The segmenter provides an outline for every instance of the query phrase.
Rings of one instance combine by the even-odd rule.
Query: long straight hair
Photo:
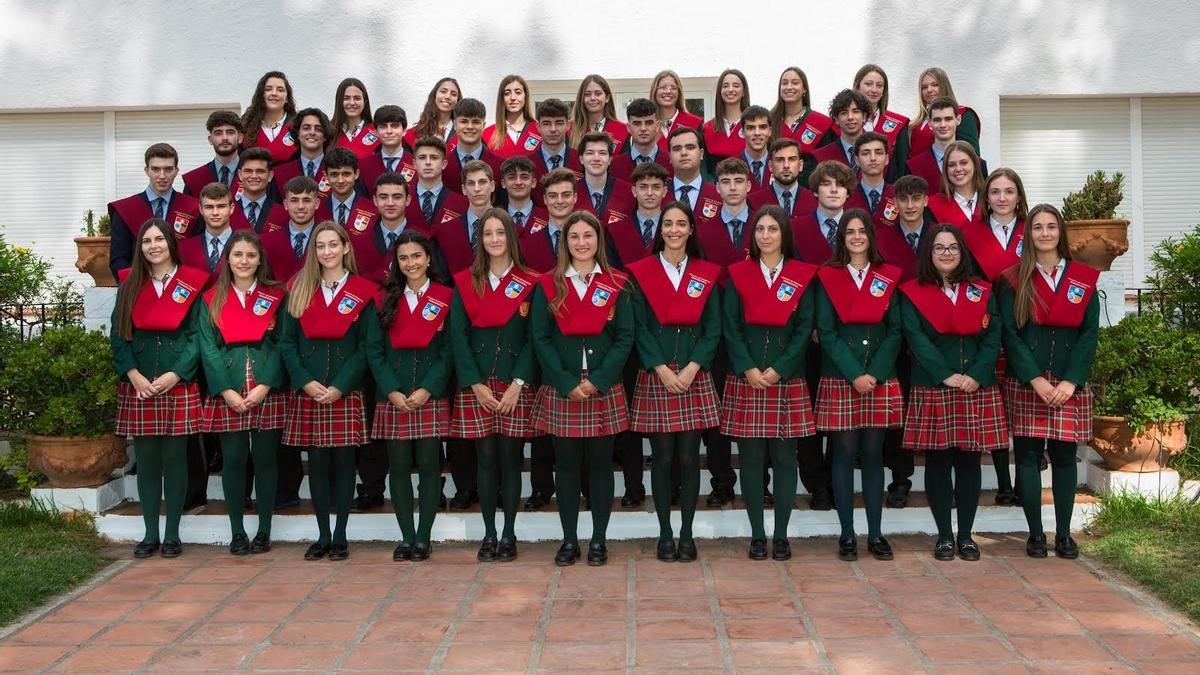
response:
[[[975,266],[960,230],[955,225],[947,223],[934,224],[923,236],[917,254],[917,277],[920,284],[939,285],[973,281],[981,278],[974,270]],[[956,268],[944,277],[932,262],[934,241],[937,235],[944,232],[953,235],[960,252],[960,260]]]
[[[731,68],[723,71],[717,79],[714,103],[714,115],[711,121],[711,128],[714,133],[723,133],[725,117],[727,110],[721,95],[722,84],[727,76],[732,75],[739,79],[743,88],[742,96],[738,102],[738,116],[750,106],[750,98],[748,82],[741,70]]]
[[[342,263],[344,268],[352,274],[358,274],[357,266],[353,250],[346,230],[334,221],[327,220],[315,225],[309,240],[303,266],[294,276],[289,294],[287,307],[289,314],[298,319],[302,316],[320,285],[321,279],[321,268],[316,251],[316,241],[319,235],[326,231],[336,232],[344,247]]]
[[[220,328],[220,317],[222,309],[233,286],[233,276],[229,261],[230,255],[235,244],[244,242],[252,245],[258,253],[259,263],[255,273],[255,283],[258,288],[278,287],[280,284],[274,280],[260,237],[252,230],[234,230],[226,244],[220,261],[218,277],[214,286],[214,292],[209,312],[211,323]]]
[[[652,81],[650,88],[650,99],[655,105],[657,110],[657,88],[664,79],[668,77],[672,78],[678,88],[676,103],[676,111],[681,112],[688,113],[682,80],[674,70],[663,70],[656,74]]]
[[[478,295],[482,295],[487,281],[490,268],[490,256],[483,246],[483,232],[489,220],[498,220],[504,228],[506,243],[506,249],[513,266],[513,271],[529,274],[525,264],[514,222],[506,210],[502,208],[491,208],[484,212],[477,221],[479,229],[473,249],[474,255],[471,267],[472,286]]]
[[[663,234],[663,228],[661,224],[667,213],[672,210],[677,210],[682,213],[691,226],[692,230],[685,243],[685,252],[689,259],[705,259],[698,241],[697,226],[694,214],[688,203],[684,201],[673,201],[662,206],[660,213],[660,224],[657,230],[652,247],[652,254],[656,255],[665,250],[665,240]]]
[[[777,205],[766,205],[759,208],[752,216],[749,223],[751,235],[749,250],[750,257],[757,261],[761,259],[761,251],[758,246],[756,237],[754,235],[758,222],[764,217],[772,217],[780,226],[782,239],[781,244],[781,252],[785,260],[796,257],[795,252],[794,236],[789,214],[781,207]]]
[[[458,93],[458,100],[462,100],[462,91],[457,79],[450,77],[443,77],[433,86],[429,93],[416,123],[413,127],[415,138],[433,137],[442,138],[442,134],[439,131],[439,120],[440,112],[437,107],[436,102],[437,91],[444,84],[452,84]]]
[[[931,75],[937,80],[939,88],[938,97],[949,97],[957,101],[957,97],[954,93],[948,74],[940,67],[931,67],[922,71],[918,78],[917,95],[918,103],[917,108],[918,114],[910,127],[910,135],[912,130],[922,125],[929,117],[929,111],[921,96],[920,88],[921,82],[927,75]]]
[[[772,131],[772,137],[776,139],[782,138],[782,128],[786,115],[786,104],[782,97],[780,84],[777,82],[777,99],[770,111],[770,120]],[[783,75],[790,71],[795,72],[801,80],[804,90],[801,99],[802,107],[807,110],[811,110],[811,94],[807,76],[803,70],[796,66],[789,66],[782,71],[779,78],[781,83]]]
[[[982,167],[982,162],[972,146],[967,141],[954,141],[948,145],[944,154],[941,167],[942,171],[940,192],[946,199],[953,199],[955,188],[949,182],[947,166],[953,152],[962,152],[968,155],[973,166],[972,185],[976,192],[976,199],[986,201],[986,187]]]
[[[1052,215],[1058,224],[1059,236],[1056,251],[1063,260],[1071,261],[1071,255],[1068,242],[1067,225],[1058,209],[1050,204],[1042,203],[1031,208],[1024,225],[1023,236],[1026,243],[1023,247],[1015,282],[1015,295],[1014,312],[1017,328],[1022,328],[1033,318],[1035,302],[1044,309],[1045,305],[1034,289],[1034,276],[1036,272],[1037,259],[1036,248],[1033,244],[1032,228],[1034,219],[1045,212]]]
[[[1007,178],[1015,184],[1018,194],[1018,201],[1014,213],[1018,222],[1024,222],[1027,218],[1029,208],[1025,189],[1021,178],[1013,169],[1002,167],[994,170],[989,174],[984,184],[984,190],[981,198],[985,206],[985,212],[990,218],[992,214],[990,203],[987,198],[987,194],[993,182],[1000,178]]]
[[[832,267],[844,268],[851,262],[851,255],[845,243],[848,227],[853,221],[857,220],[863,223],[868,239],[868,247],[867,254],[869,265],[880,266],[884,261],[877,245],[875,230],[871,214],[861,208],[853,208],[845,210],[839,222],[837,230],[837,247],[827,264]]]
[[[858,91],[862,81],[867,75],[873,72],[878,73],[881,77],[883,81],[883,92],[878,104],[876,112],[881,115],[888,110],[889,84],[888,76],[880,65],[869,63],[862,66],[856,73],[853,81],[852,90]]]
[[[551,313],[557,315],[565,301],[568,290],[568,283],[566,277],[566,270],[571,264],[571,258],[568,248],[568,237],[572,227],[579,225],[591,228],[597,234],[597,249],[594,259],[596,264],[605,272],[610,272],[606,251],[604,230],[596,216],[586,211],[578,210],[571,213],[567,218],[562,228],[556,264],[553,274],[556,296],[550,304]]]
[[[293,89],[285,74],[279,71],[268,71],[261,77],[256,85],[250,104],[242,117],[243,124],[245,131],[245,146],[250,147],[254,145],[260,132],[266,109],[266,105],[264,89],[268,79],[275,78],[282,80],[286,89],[287,97],[284,103],[285,122],[294,118],[297,112],[294,96]]]
[[[143,223],[134,241],[130,273],[120,288],[117,301],[117,322],[118,336],[127,341],[133,340],[133,330],[132,313],[133,307],[144,283],[151,275],[151,265],[143,253],[141,243],[150,229],[158,229],[165,237],[171,263],[177,266],[181,265],[178,244],[171,228],[164,219],[152,218]]]
[[[433,254],[433,243],[426,235],[417,230],[406,229],[396,239],[387,254],[390,260],[387,275],[383,285],[385,296],[383,306],[376,308],[382,325],[386,329],[390,328],[395,318],[399,302],[403,301],[404,292],[407,287],[407,279],[397,262],[396,254],[400,246],[415,243],[422,247],[429,261],[426,274],[431,283],[442,283]]]
[[[589,74],[582,80],[576,95],[572,116],[571,133],[569,147],[573,148],[577,147],[583,136],[590,131],[587,112],[583,104],[584,91],[589,84],[595,83],[602,89],[607,98],[603,111],[604,120],[618,121],[611,87],[605,78],[597,74]]]
[[[504,90],[509,84],[516,82],[520,84],[524,91],[525,101],[522,113],[527,124],[534,120],[534,113],[530,91],[527,81],[521,75],[511,74],[506,76],[501,80],[497,94],[497,100],[494,115],[495,119],[492,136],[487,142],[491,149],[496,150],[502,147],[507,136],[507,110],[505,104]]]
[[[332,119],[332,125],[334,129],[334,145],[336,145],[336,135],[345,131],[348,117],[344,109],[343,98],[347,89],[351,86],[357,87],[363,93],[363,110],[361,114],[362,121],[366,124],[373,124],[373,120],[368,92],[363,82],[357,78],[349,77],[340,82],[336,91],[335,98],[334,115]]]

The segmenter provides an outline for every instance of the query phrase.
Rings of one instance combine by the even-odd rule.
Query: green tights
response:
[[[334,544],[343,545],[347,544],[346,531],[356,476],[356,465],[354,447],[308,447],[310,490],[319,532],[318,544],[327,545]],[[336,524],[331,536],[329,525],[329,517],[331,505],[331,492],[333,505],[336,511]]]
[[[742,487],[742,495],[750,522],[752,539],[765,539],[764,518],[764,473],[766,459],[769,453],[772,465],[775,525],[773,535],[777,540],[787,539],[787,529],[794,503],[798,477],[796,438],[736,438],[740,462],[740,480]]]
[[[496,507],[499,502],[504,514],[503,538],[515,540],[515,520],[520,500],[523,439],[497,435],[492,435],[475,440],[477,459],[477,481],[480,505],[486,537],[496,538]]]
[[[605,543],[615,489],[612,455],[615,435],[595,437],[569,437],[551,436],[555,452],[555,490],[557,497],[564,542],[578,544],[578,525],[583,463],[587,462],[589,477],[589,501],[593,525],[592,543]]]
[[[222,484],[233,535],[246,534],[243,521],[247,460],[252,456],[254,465],[254,486],[258,519],[258,534],[270,535],[273,509],[278,486],[277,455],[282,433],[281,428],[257,431],[230,432],[218,434],[223,455]]]
[[[404,543],[413,544],[420,543],[429,544],[434,520],[441,492],[441,440],[436,437],[410,440],[390,440],[386,441],[389,463],[389,481],[391,500]],[[413,494],[411,478],[411,468],[415,459],[418,470],[418,524],[414,530]]]
[[[162,542],[180,542],[179,528],[187,487],[187,473],[186,458],[187,436],[157,436],[135,436],[134,443],[137,466],[137,483],[145,530],[144,542],[157,544],[160,540],[158,526],[160,507],[164,497],[166,505],[166,522]]]

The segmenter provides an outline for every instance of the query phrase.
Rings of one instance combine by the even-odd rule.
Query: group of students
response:
[[[971,530],[980,495],[982,452],[993,452],[1001,504],[1022,504],[1029,524],[1028,554],[1048,555],[1040,514],[1040,462],[1048,453],[1053,470],[1057,555],[1078,555],[1070,533],[1077,445],[1089,437],[1091,397],[1087,385],[1098,329],[1097,271],[1070,260],[1064,221],[1051,205],[1028,206],[1019,175],[1004,167],[987,174],[977,152],[978,118],[953,100],[946,74],[934,68],[921,75],[921,114],[912,122],[887,109],[887,77],[870,64],[831,102],[828,117],[811,109],[804,72],[785,69],[774,109],[749,105],[746,78],[732,69],[719,77],[717,116],[707,122],[687,114],[678,76],[665,70],[617,124],[607,82],[596,74],[584,79],[574,107],[550,98],[532,109],[525,80],[510,75],[501,82],[494,125],[485,128],[486,108],[446,77],[434,87],[416,126],[397,105],[371,110],[364,84],[350,77],[339,85],[333,121],[315,107],[297,111],[283,73],[264,74],[244,117],[219,110],[207,122],[215,159],[183,175],[188,194],[173,191],[179,156],[166,143],[146,150],[147,191],[113,203],[113,266],[123,279],[112,324],[120,400],[117,432],[134,436],[146,535],[134,555],[179,555],[188,436],[204,431],[220,438],[235,555],[267,551],[284,446],[306,450],[319,536],[304,557],[344,559],[357,474],[386,472],[402,537],[394,559],[425,560],[439,500],[443,440],[457,485],[475,484],[485,529],[479,560],[514,560],[524,443],[533,442],[533,509],[555,492],[564,536],[555,563],[571,565],[583,554],[576,534],[582,492],[593,515],[587,563],[602,566],[614,492],[614,449],[626,470],[625,504],[641,502],[641,434],[650,440],[652,492],[660,526],[658,559],[693,561],[702,436],[716,507],[734,499],[730,439],[737,442],[741,489],[751,526],[750,559],[789,559],[787,528],[800,478],[815,509],[838,509],[840,559],[857,558],[853,472],[860,465],[871,555],[894,557],[881,528],[885,460],[892,472],[887,505],[905,505],[916,451],[926,452],[926,487],[937,526],[936,559],[979,559]],[[251,542],[242,524],[247,458],[252,456],[259,529]],[[676,539],[669,516],[676,495],[683,521]],[[774,526],[769,547],[763,512],[773,498]],[[1009,441],[1016,452],[1016,490],[1007,469]],[[159,496],[166,491],[166,531],[159,536]],[[416,463],[417,513],[409,473]]]

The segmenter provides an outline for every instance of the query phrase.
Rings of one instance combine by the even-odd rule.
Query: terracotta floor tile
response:
[[[192,626],[192,622],[165,622],[163,623],[124,623],[112,626],[106,632],[95,639],[94,644],[101,645],[121,646],[144,645],[167,645],[175,642]]]
[[[249,659],[251,650],[241,645],[226,645],[220,646],[188,644],[183,644],[174,647],[161,658],[157,662],[151,670],[159,672],[200,671],[219,671],[230,672]]]
[[[636,593],[639,598],[656,597],[703,597],[707,595],[707,588],[703,580],[689,579],[667,584],[656,581],[639,580],[636,587]],[[729,581],[736,581],[732,577]]]
[[[738,577],[716,578],[714,584],[716,595],[720,598],[745,597],[760,597],[777,598],[785,596],[787,591],[781,579],[776,575],[764,575],[760,577]],[[676,584],[672,583],[672,587]]]
[[[722,612],[727,618],[734,617],[793,617],[799,615],[799,610],[794,602],[785,596],[770,598],[743,598],[739,597],[723,598],[718,602]]]
[[[0,668],[13,671],[38,671],[48,667],[63,655],[64,650],[58,647],[50,646],[19,645],[14,643],[0,644]]]
[[[503,642],[511,643],[532,641],[537,629],[537,620],[533,617],[520,617],[508,619],[473,621],[462,621],[454,638],[457,643],[476,642],[486,643]]]
[[[295,645],[272,645],[263,650],[249,664],[250,668],[265,670],[328,670],[333,666],[344,651],[344,645],[299,646]]]
[[[813,559],[798,559],[794,557],[793,560],[783,563],[786,572],[792,577],[798,579],[812,579],[818,577],[829,577],[837,579],[856,579],[855,575],[851,564],[840,560],[836,558],[836,544],[831,543],[828,554],[828,559],[823,560]]]
[[[1029,612],[993,612],[989,611],[984,615],[998,629],[1012,636],[1079,635],[1084,631],[1068,618],[1057,612],[1039,612],[1037,621],[1031,621]]]
[[[871,638],[884,638],[896,635],[896,631],[886,617],[880,616],[821,616],[813,618],[814,629],[821,638],[844,638],[848,637]]]
[[[636,617],[641,618],[678,617],[693,617],[699,615],[708,615],[710,611],[709,601],[706,596],[676,597],[662,597],[639,598],[636,605]]]
[[[584,618],[607,619],[624,619],[627,611],[627,602],[623,600],[575,599],[557,599],[551,608],[551,616],[555,618]]]
[[[610,642],[545,642],[538,664],[539,670],[555,671],[569,669],[583,669],[606,670],[623,668],[626,662],[626,644],[623,640]]]
[[[654,641],[638,639],[635,658],[637,668],[650,671],[670,668],[674,669],[719,668],[722,662],[720,647],[716,641]]]
[[[110,583],[125,583],[130,582],[157,585],[161,585],[178,581],[192,572],[192,568],[175,565],[169,565],[151,566],[139,563],[135,563],[110,579]]]
[[[1049,613],[1051,609],[1043,599],[1027,591],[993,593],[995,592],[963,593],[967,600],[974,608],[982,612],[994,611],[1009,612]]]
[[[898,638],[890,638],[866,640],[859,638],[821,639],[831,662],[839,672],[857,673],[884,667],[891,668],[891,672],[910,672],[921,669],[920,661],[908,643]]]
[[[938,664],[952,662],[965,662],[1012,661],[1017,657],[999,641],[990,637],[921,637],[916,639],[917,646],[925,653],[930,660]]]
[[[161,647],[155,646],[88,646],[77,652],[57,667],[56,670],[68,672],[85,672],[101,670],[135,670],[143,667]]]
[[[990,593],[1023,591],[1025,587],[1020,578],[1012,575],[990,574],[986,575],[956,577],[950,580],[954,588],[965,593]]]
[[[276,632],[271,637],[271,643],[276,644],[307,645],[322,645],[326,644],[343,645],[352,641],[363,626],[358,622],[326,621],[302,621],[298,620],[286,623]]]
[[[61,607],[40,621],[53,623],[62,622],[107,623],[113,622],[139,605],[136,601],[123,602],[117,601],[109,601],[91,602],[76,600]]]
[[[209,622],[200,626],[184,640],[184,644],[205,645],[252,645],[265,641],[275,629],[278,624],[269,622],[254,623],[250,622]],[[249,652],[249,647],[242,647],[243,651]]]
[[[1080,610],[1084,611],[1103,610],[1113,612],[1125,612],[1136,611],[1141,608],[1137,603],[1112,591],[1103,592],[1087,591],[1048,591],[1047,595],[1058,605],[1070,611]]]
[[[125,620],[133,622],[188,621],[193,621],[201,618],[210,613],[216,606],[217,602],[174,602],[158,600],[145,604],[130,614]]]
[[[935,576],[929,575],[897,575],[895,576],[878,576],[870,579],[870,584],[881,593],[945,593],[950,591],[949,584]]]
[[[259,567],[236,567],[215,565],[202,567],[194,570],[183,579],[189,583],[230,583],[241,584],[246,582],[262,573],[263,569]],[[270,575],[276,583],[284,583],[291,580],[282,577],[287,575],[286,570],[273,570]]]
[[[367,620],[376,609],[376,603],[372,601],[346,602],[323,602],[313,601],[301,606],[299,611],[293,620],[300,621],[331,622],[336,621],[350,621],[359,622]]]
[[[450,646],[442,667],[448,670],[468,670],[474,672],[492,670],[524,670],[528,665],[533,647],[528,643],[498,643],[490,644],[483,648],[478,644],[469,644],[455,643]]]
[[[730,639],[730,647],[735,668],[745,670],[763,668],[777,668],[786,663],[788,672],[793,672],[794,667],[806,664],[816,664],[818,660],[818,653],[814,642],[810,640],[738,640]]]
[[[77,599],[83,601],[137,601],[146,600],[158,594],[163,587],[157,584],[147,584],[139,582],[108,582],[97,587]]]
[[[237,595],[237,601],[270,601],[274,602],[289,601],[300,601],[309,597],[317,589],[317,584],[313,582],[278,583],[273,580],[269,582],[255,582]]]
[[[854,577],[837,577],[829,576],[807,577],[802,578],[793,576],[793,586],[801,596],[814,595],[853,595],[866,593],[868,589],[867,582]]]
[[[1030,671],[1021,661],[974,663],[967,662],[961,663],[937,664],[937,672],[941,675],[945,673],[953,674],[958,673],[965,675],[1025,675]],[[1038,663],[1038,673],[1045,672]]]
[[[1196,660],[1188,660],[1179,661],[1139,661],[1135,662],[1136,666],[1149,675],[1194,675],[1196,671]]]
[[[485,582],[480,588],[476,596],[477,601],[494,601],[540,599],[545,597],[547,590],[547,583],[539,583],[517,582]]]
[[[1111,592],[1111,587],[1103,581],[1090,574],[1070,574],[1061,576],[1053,576],[1037,575],[1027,578],[1028,583],[1045,592],[1057,591],[1080,592],[1096,591],[1101,592]]]
[[[715,627],[712,618],[650,619],[638,619],[636,634],[638,642],[647,641],[686,640],[697,640],[716,639]]]
[[[412,643],[440,643],[449,629],[450,625],[449,621],[433,620],[424,621],[378,621],[368,631],[363,639],[364,643],[377,644]]]
[[[477,619],[515,617],[540,616],[544,606],[542,599],[517,599],[501,601],[477,601],[471,607],[468,613],[468,618]]]
[[[1133,673],[1134,671],[1120,662],[1116,661],[1088,662],[1062,662],[1049,661],[1036,663],[1039,672],[1049,675],[1056,675],[1095,674],[1095,675]],[[1191,663],[1188,673],[1195,673],[1196,663]],[[1145,669],[1147,673],[1153,672],[1153,669]]]
[[[1010,570],[994,557],[985,554],[979,561],[970,561],[956,560],[948,564],[937,564],[937,571],[953,580],[963,578],[975,578],[990,575],[1011,576]]]
[[[1172,634],[1170,635],[1109,635],[1102,637],[1103,641],[1123,656],[1132,661],[1181,660],[1193,660],[1200,664],[1200,644],[1181,635]]]
[[[485,583],[495,581],[522,582],[531,582],[535,583],[546,582],[550,575],[545,564],[540,563],[511,563],[488,565],[485,576]]]
[[[90,623],[36,623],[23,629],[12,638],[13,642],[21,644],[54,645],[72,646],[83,644],[107,626],[102,624]]]
[[[343,665],[344,670],[362,670],[391,672],[400,671],[425,671],[437,648],[436,645],[409,644],[397,645],[384,645],[364,644],[353,648]]]
[[[1089,630],[1102,634],[1170,633],[1172,629],[1149,613],[1141,609],[1132,611],[1110,611],[1106,610],[1088,611],[1076,610],[1071,612],[1072,616]]]
[[[237,622],[250,621],[278,622],[288,617],[299,604],[295,602],[250,602],[230,604],[218,611],[211,620],[216,622],[233,621]]]
[[[742,618],[726,618],[725,625],[728,637],[733,640],[762,640],[766,641],[788,639],[800,639],[809,637],[808,631],[798,616],[786,617]]]
[[[457,598],[451,598],[441,601],[425,601],[415,602],[407,598],[401,597],[384,608],[379,618],[383,620],[394,621],[402,621],[418,619],[441,619],[448,620],[456,616],[462,604],[461,600]]]
[[[228,583],[180,583],[174,585],[163,595],[163,599],[180,602],[191,601],[221,602],[227,598],[240,588],[240,584]]]
[[[875,600],[865,595],[855,596],[811,596],[802,599],[803,610],[814,616],[825,615],[874,615],[880,612],[879,606]]]
[[[883,602],[895,611],[916,612],[924,612],[937,615],[959,615],[969,612],[967,606],[963,604],[957,596],[951,593],[889,593],[880,593]]]
[[[610,621],[602,621],[591,619],[574,619],[552,618],[549,625],[546,640],[554,642],[617,642],[625,640],[627,632],[627,624],[624,620]]]
[[[1046,661],[1107,661],[1113,658],[1099,643],[1090,638],[1082,636],[1028,636],[1024,637],[1011,637],[1010,641],[1020,652],[1032,661],[1039,663]]]

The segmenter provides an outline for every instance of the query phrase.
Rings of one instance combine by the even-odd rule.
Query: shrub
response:
[[[1091,380],[1097,395],[1093,412],[1100,415],[1124,416],[1134,431],[1141,431],[1149,423],[1160,423],[1181,420],[1196,412],[1200,398],[1193,386],[1200,361],[1200,334],[1167,323],[1160,313],[1149,313],[1139,316],[1128,316],[1115,326],[1102,328]]]
[[[49,435],[98,437],[112,432],[116,413],[116,378],[108,335],[99,331],[86,331],[78,325],[47,329],[39,335],[12,347],[0,370],[0,391],[6,400],[0,411],[0,428],[15,432]]]
[[[1088,176],[1081,190],[1068,194],[1064,199],[1062,213],[1064,219],[1068,221],[1078,220],[1113,219],[1116,209],[1123,199],[1123,173],[1115,172],[1110,180],[1103,171],[1099,170]]]

